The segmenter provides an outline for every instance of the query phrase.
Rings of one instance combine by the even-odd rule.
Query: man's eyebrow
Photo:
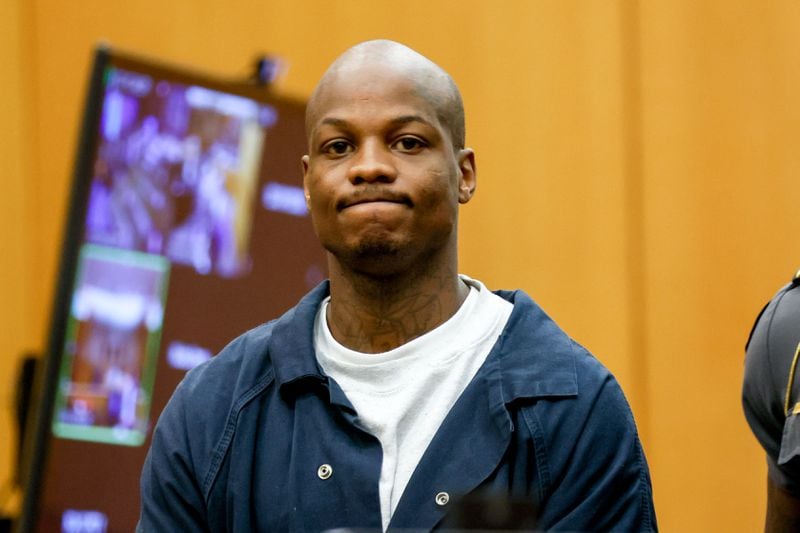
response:
[[[333,117],[326,117],[320,121],[320,125],[330,125],[338,127],[347,127],[350,123],[346,120]]]
[[[410,123],[415,122],[419,122],[432,127],[435,126],[428,120],[420,115],[404,115],[395,118],[390,121],[394,124],[401,125]]]
[[[429,120],[420,115],[413,114],[409,115],[404,115],[393,118],[389,122],[394,125],[402,125],[414,122],[419,122],[432,127],[434,126]],[[319,126],[328,125],[341,128],[346,128],[351,126],[351,123],[347,120],[335,117],[326,117],[321,120]]]

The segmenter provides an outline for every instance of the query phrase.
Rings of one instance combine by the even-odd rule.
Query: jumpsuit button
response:
[[[317,474],[320,479],[325,480],[331,477],[333,471],[331,466],[328,464],[322,464],[318,469]]]
[[[438,506],[444,506],[448,504],[450,497],[448,493],[446,492],[438,492],[435,497],[435,501]]]

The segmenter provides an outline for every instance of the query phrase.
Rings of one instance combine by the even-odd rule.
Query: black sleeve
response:
[[[800,496],[800,459],[797,455],[800,438],[800,415],[791,414],[795,404],[800,401],[800,375],[792,381],[792,365],[800,340],[800,290],[792,283],[782,288],[769,303],[757,320],[748,343],[746,352],[742,399],[745,416],[754,434],[767,453],[770,479],[778,486],[796,496]],[[789,398],[789,415],[785,410],[787,385],[791,387]]]

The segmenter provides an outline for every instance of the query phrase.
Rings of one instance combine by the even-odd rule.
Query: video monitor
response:
[[[246,81],[226,81],[103,48],[96,51],[79,144],[47,354],[43,361],[38,390],[39,408],[28,442],[25,496],[19,530],[76,533],[132,531],[139,516],[139,476],[158,415],[186,371],[212,357],[238,334],[278,316],[325,277],[325,256],[313,233],[303,193],[300,159],[305,149],[302,102],[273,94],[267,87]]]

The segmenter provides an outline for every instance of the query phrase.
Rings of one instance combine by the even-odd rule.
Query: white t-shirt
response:
[[[329,298],[323,301],[317,314],[314,330],[314,343],[318,362],[323,370],[337,382],[356,410],[360,423],[379,440],[382,446],[383,458],[379,488],[383,529],[387,528],[393,513],[414,470],[445,417],[485,360],[507,322],[513,305],[488,290],[482,283],[462,275],[461,279],[470,286],[469,295],[455,314],[435,329],[388,352],[369,354],[348,349],[334,339],[327,324],[327,309]]]

